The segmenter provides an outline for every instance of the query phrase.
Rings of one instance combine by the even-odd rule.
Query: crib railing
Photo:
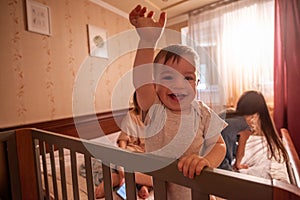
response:
[[[288,173],[292,184],[297,185],[295,186],[300,187],[300,160],[293,143],[289,133],[287,129],[283,128],[280,130],[283,142],[285,146],[290,159],[287,164]]]
[[[20,169],[20,176],[37,177],[31,182],[26,183],[33,187],[36,183],[37,197],[31,199],[52,199],[48,188],[49,184],[53,184],[54,194],[54,198],[58,197],[59,189],[65,192],[64,171],[59,172],[62,183],[59,185],[54,183],[57,175],[54,166],[58,164],[64,169],[63,162],[64,156],[63,151],[66,149],[70,150],[71,159],[73,195],[73,199],[79,199],[76,155],[78,153],[83,154],[85,162],[87,175],[86,182],[88,197],[90,199],[94,199],[94,192],[92,176],[91,158],[95,157],[102,160],[103,166],[103,173],[105,189],[105,199],[113,199],[110,163],[116,165],[124,167],[126,183],[127,199],[136,199],[135,180],[134,171],[140,171],[141,164],[137,168],[136,163],[142,163],[143,170],[150,166],[158,170],[145,172],[153,177],[154,187],[154,196],[156,200],[166,199],[167,195],[166,186],[167,181],[191,188],[192,199],[209,199],[209,194],[228,199],[260,199],[264,200],[269,199],[300,199],[300,189],[293,185],[283,183],[278,181],[268,180],[218,169],[205,168],[200,175],[192,179],[185,177],[177,170],[177,161],[170,163],[171,159],[154,156],[126,152],[116,148],[106,145],[101,145],[89,141],[48,132],[35,129],[18,130],[15,134],[25,134],[32,142],[31,150],[35,165],[33,167],[35,170],[34,174],[24,172]],[[51,168],[53,179],[52,183],[47,182],[46,174],[42,174],[41,171],[45,172],[49,171],[43,165],[47,153],[50,154]],[[53,156],[55,150],[59,150],[60,159],[59,163],[55,163]],[[26,194],[22,193],[22,199],[26,199]],[[24,187],[25,183],[21,183],[19,187]],[[63,198],[67,198],[67,194],[62,194]],[[18,150],[19,158],[21,153]],[[21,198],[12,198],[16,200]]]

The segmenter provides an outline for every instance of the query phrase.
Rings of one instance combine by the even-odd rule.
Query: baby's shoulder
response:
[[[199,101],[195,101],[194,105],[196,105],[198,107],[199,111],[203,116],[203,114],[206,115],[211,115],[212,110],[203,102],[198,100]]]

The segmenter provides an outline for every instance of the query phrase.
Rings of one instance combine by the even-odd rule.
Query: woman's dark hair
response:
[[[252,115],[256,113],[259,115],[260,123],[260,128],[266,139],[268,144],[268,148],[270,153],[269,158],[274,157],[276,161],[282,161],[282,155],[285,162],[288,160],[287,152],[284,146],[278,133],[277,132],[269,112],[264,96],[260,92],[256,91],[247,91],[242,94],[237,103],[236,110],[234,111],[226,112],[226,118],[230,118],[235,116],[239,116]]]

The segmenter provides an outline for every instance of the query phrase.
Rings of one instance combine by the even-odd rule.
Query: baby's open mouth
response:
[[[185,94],[179,94],[171,93],[173,94],[169,94],[169,97],[173,100],[180,101],[184,99],[187,95]]]

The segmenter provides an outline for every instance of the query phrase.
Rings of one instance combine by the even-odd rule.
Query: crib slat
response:
[[[40,155],[39,144],[39,140],[33,140],[34,149],[35,159],[35,165],[37,172],[37,180],[38,188],[43,188],[42,185],[41,174],[41,170]],[[38,190],[38,195],[39,199],[43,199],[44,198],[43,195],[43,190],[41,189]],[[45,158],[45,153],[44,156]]]
[[[167,198],[167,193],[166,182],[164,181],[159,180],[155,178],[153,178],[153,188],[155,188],[154,193],[154,199],[157,200],[166,200]]]
[[[57,183],[56,166],[54,156],[54,146],[50,144],[49,143],[50,159],[51,164],[52,178],[53,185],[54,195],[55,199],[58,199],[58,190]]]
[[[92,199],[96,198],[94,196],[94,189],[93,185],[94,185],[93,181],[92,166],[91,160],[91,156],[87,155],[84,156],[85,163],[86,177],[87,191],[88,195],[88,199]]]
[[[111,170],[109,166],[108,166],[103,163],[102,162],[103,178],[104,183],[105,199],[108,200],[113,200],[112,189],[111,171]]]
[[[126,191],[126,196],[127,198],[125,199],[136,199],[136,188],[135,177],[134,173],[130,173],[125,171],[125,175]]]
[[[192,200],[197,200],[198,199],[205,200],[209,200],[210,198],[211,197],[207,194],[205,194],[195,190],[190,191],[192,192]]]
[[[48,174],[47,175],[48,170],[46,160],[46,152],[45,141],[40,141],[39,139],[40,147],[40,148],[42,159],[43,170],[44,182],[45,187],[46,199],[50,199],[49,185]]]
[[[66,180],[65,165],[64,154],[64,150],[63,148],[59,148],[58,153],[59,151],[59,159],[60,169],[61,181],[62,197],[63,200],[67,199],[67,193]]]
[[[72,178],[73,194],[75,200],[79,199],[79,195],[78,182],[77,169],[77,165],[76,152],[71,150],[71,166]]]

